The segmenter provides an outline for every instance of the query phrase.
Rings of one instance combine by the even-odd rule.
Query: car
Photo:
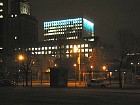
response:
[[[109,86],[109,82],[105,80],[91,79],[93,80],[90,80],[87,84],[88,87],[108,87]]]
[[[1,81],[0,79],[0,87],[7,86],[14,86],[14,83],[13,82],[6,79],[2,79]]]

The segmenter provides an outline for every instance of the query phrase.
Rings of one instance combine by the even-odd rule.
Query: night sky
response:
[[[41,41],[43,38],[43,22],[48,19],[64,16],[71,15],[80,14],[84,14],[90,18],[93,19],[95,26],[95,35],[101,37],[101,41],[104,42],[109,42],[109,43],[114,41],[117,30],[124,28],[127,28],[132,30],[135,34],[140,35],[140,0],[29,0],[30,3],[32,7],[32,15],[37,17],[36,18],[38,19],[39,23],[39,40]]]

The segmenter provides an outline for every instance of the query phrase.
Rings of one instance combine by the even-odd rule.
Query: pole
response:
[[[75,70],[75,89],[77,87],[76,84],[76,67]]]
[[[136,74],[136,64],[134,65],[135,67],[135,76]]]
[[[80,51],[79,53],[79,57],[78,61],[79,65],[79,84],[81,84],[81,66],[80,68],[81,64]]]

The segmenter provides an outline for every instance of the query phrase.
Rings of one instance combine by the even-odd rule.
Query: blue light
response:
[[[72,23],[72,24],[79,23],[79,22],[82,23],[82,18],[77,18],[73,19],[69,19],[61,20],[56,21],[44,22],[44,27],[47,27],[53,25],[55,28],[55,26],[64,25],[68,25]]]
[[[83,23],[85,28],[88,30],[93,32],[94,30],[94,24],[88,20],[84,18],[83,19]]]

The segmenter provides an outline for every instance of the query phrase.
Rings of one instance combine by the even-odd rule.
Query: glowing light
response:
[[[18,60],[23,61],[24,60],[24,56],[22,55],[18,55]]]
[[[102,69],[105,70],[106,70],[106,66],[103,66]]]

